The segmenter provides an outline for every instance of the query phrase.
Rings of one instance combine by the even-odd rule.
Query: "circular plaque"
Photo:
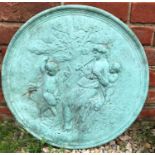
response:
[[[136,37],[126,25],[112,15],[102,10],[87,6],[69,5],[53,8],[45,11],[33,17],[21,27],[15,35],[10,43],[3,63],[2,72],[2,82],[4,95],[8,105],[17,120],[26,130],[39,139],[43,139],[49,144],[60,147],[73,149],[94,147],[108,142],[120,135],[131,125],[141,111],[147,94],[148,86],[148,65],[144,51],[140,43]]]

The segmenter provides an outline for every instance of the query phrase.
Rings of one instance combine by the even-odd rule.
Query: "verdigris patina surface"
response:
[[[9,107],[17,120],[31,133],[39,139],[43,139],[47,142],[55,146],[74,149],[91,147],[103,144],[115,138],[123,132],[135,120],[142,108],[146,97],[148,84],[148,67],[146,57],[142,47],[133,33],[119,20],[110,14],[106,12],[92,7],[75,5],[63,6],[47,10],[30,19],[27,23],[23,25],[13,38],[9,46],[3,63],[2,74],[2,80],[4,94]]]

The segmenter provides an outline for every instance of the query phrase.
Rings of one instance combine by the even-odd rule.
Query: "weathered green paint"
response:
[[[136,118],[141,110],[143,106],[147,93],[148,87],[148,65],[144,51],[139,41],[130,29],[118,19],[112,15],[102,10],[87,6],[69,5],[54,8],[44,11],[32,18],[20,28],[13,38],[10,43],[3,63],[2,72],[2,82],[4,94],[9,107],[17,120],[28,131],[36,137],[40,139],[44,139],[52,145],[65,148],[75,149],[92,147],[106,143],[115,138],[125,131]]]

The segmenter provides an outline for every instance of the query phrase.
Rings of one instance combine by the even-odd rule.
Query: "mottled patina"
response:
[[[92,147],[106,143],[115,138],[123,132],[129,127],[131,123],[135,120],[142,108],[146,97],[148,88],[148,66],[144,50],[136,37],[126,25],[112,15],[102,10],[87,6],[69,5],[54,8],[44,11],[32,18],[20,28],[13,38],[10,43],[3,63],[2,72],[2,82],[4,95],[8,105],[17,120],[26,129],[37,138],[42,139],[54,146],[73,149]]]

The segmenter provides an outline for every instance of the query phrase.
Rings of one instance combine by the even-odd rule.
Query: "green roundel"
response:
[[[115,138],[124,132],[131,124],[136,119],[142,108],[147,95],[148,85],[148,65],[144,51],[140,43],[134,34],[129,28],[118,19],[112,15],[102,10],[93,7],[76,5],[69,5],[54,8],[44,11],[35,16],[25,23],[18,31],[10,42],[2,67],[2,82],[4,95],[8,105],[17,120],[26,130],[39,139],[43,139],[48,143],[52,145],[64,148],[74,149],[87,148],[97,146],[108,142]]]

